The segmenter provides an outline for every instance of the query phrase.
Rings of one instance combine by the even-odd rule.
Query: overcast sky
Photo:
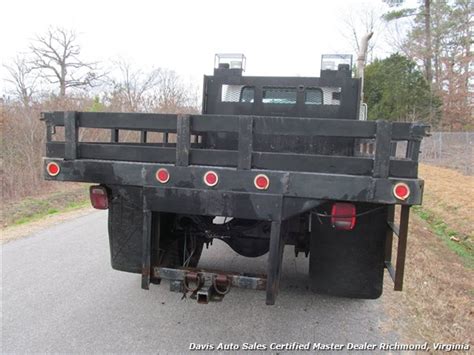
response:
[[[352,53],[352,47],[347,38],[348,32],[342,21],[360,5],[378,8],[382,12],[386,7],[381,0],[320,0],[266,1],[260,0],[208,1],[204,0],[186,1],[135,0],[131,1],[84,0],[78,1],[54,0],[3,0],[0,27],[1,58],[3,65],[18,53],[27,51],[29,42],[37,34],[43,33],[51,26],[60,26],[76,30],[80,35],[80,41],[85,59],[107,63],[121,57],[142,68],[163,67],[175,70],[185,78],[200,82],[202,74],[212,74],[214,52],[243,52],[247,57],[247,75],[302,75],[315,76],[319,75],[320,54],[325,53]],[[383,56],[391,50],[382,38],[377,40],[380,44],[378,55]],[[5,71],[2,67],[1,76],[5,78]]]

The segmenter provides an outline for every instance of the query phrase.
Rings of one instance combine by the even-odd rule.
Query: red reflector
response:
[[[93,208],[98,209],[108,209],[108,200],[107,191],[105,187],[101,186],[91,186],[90,189],[90,198]]]
[[[356,210],[355,205],[348,203],[335,203],[332,208],[331,215],[331,223],[334,228],[342,230],[351,230],[355,227],[356,221]]]
[[[156,179],[161,183],[166,183],[169,181],[170,177],[170,175],[167,169],[163,168],[160,168],[156,173]]]
[[[60,168],[58,164],[54,162],[51,162],[47,164],[47,171],[50,176],[56,176],[59,174],[60,170]]]
[[[262,174],[260,174],[255,177],[254,182],[255,187],[260,190],[264,190],[268,189],[270,183],[269,179],[266,175]]]
[[[393,193],[396,198],[401,200],[405,200],[409,197],[410,193],[410,190],[408,186],[404,183],[398,183],[394,186],[393,191]]]
[[[217,185],[218,181],[218,175],[213,171],[209,171],[205,173],[204,177],[204,181],[207,186],[212,186],[210,187]]]

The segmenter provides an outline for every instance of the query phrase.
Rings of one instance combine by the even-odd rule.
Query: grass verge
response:
[[[469,268],[474,269],[474,252],[472,244],[468,236],[463,235],[449,226],[440,218],[434,213],[428,209],[421,206],[414,206],[412,209],[415,213],[429,225],[431,231],[437,236],[453,251],[459,256],[464,264]]]
[[[68,212],[85,207],[89,204],[88,191],[88,185],[77,185],[64,187],[60,190],[51,193],[27,198],[19,201],[15,201],[4,204],[0,223],[3,227],[12,226],[16,226],[25,224],[42,219],[42,218],[62,212]]]

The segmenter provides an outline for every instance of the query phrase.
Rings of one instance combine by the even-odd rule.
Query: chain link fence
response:
[[[430,137],[424,137],[421,147],[420,162],[430,164],[441,166],[458,170],[467,175],[474,175],[474,132],[433,132]]]

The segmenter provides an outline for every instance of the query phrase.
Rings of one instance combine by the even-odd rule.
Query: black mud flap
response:
[[[375,299],[381,296],[383,285],[384,263],[385,239],[387,227],[387,208],[379,205],[357,204],[357,214],[373,210],[373,212],[357,217],[356,227],[351,231],[333,229],[330,218],[320,217],[313,214],[311,224],[310,273],[311,287],[314,292],[337,296],[354,298]],[[320,211],[330,214],[330,205]]]
[[[112,185],[107,187],[109,195],[109,237],[112,269],[135,273],[142,273],[143,253],[143,238],[144,218],[142,189],[137,187],[125,187]],[[172,228],[175,217],[174,213],[152,212],[151,217],[151,238],[149,251],[152,265],[160,265],[166,267],[182,266],[183,261],[184,235],[173,234],[169,232]],[[189,266],[193,267],[197,266],[203,247],[201,240],[196,246],[195,255],[189,261]]]
[[[109,192],[109,235],[111,259],[112,268],[117,270],[136,273],[141,273],[142,264],[143,223],[142,192],[142,188],[128,187],[108,186]]]

